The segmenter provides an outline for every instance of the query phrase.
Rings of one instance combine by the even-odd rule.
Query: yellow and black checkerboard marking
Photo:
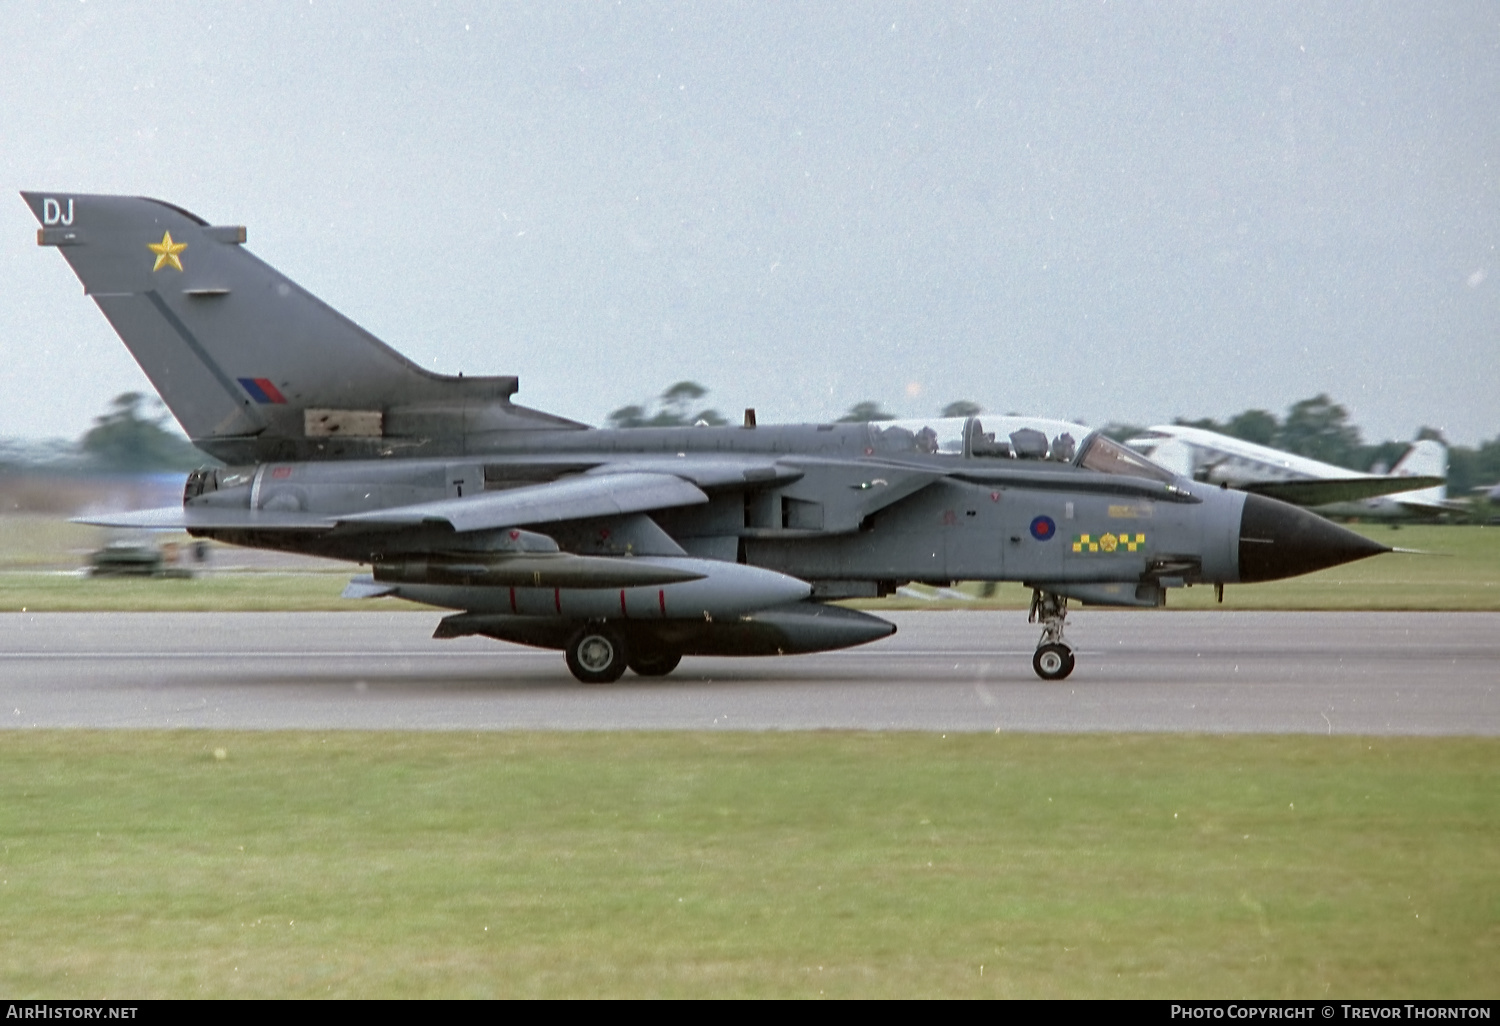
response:
[[[1075,537],[1072,543],[1072,553],[1113,553],[1121,550],[1132,553],[1140,550],[1146,544],[1146,535],[1142,533],[1131,534],[1125,533],[1120,534],[1106,533],[1099,537],[1086,533]]]

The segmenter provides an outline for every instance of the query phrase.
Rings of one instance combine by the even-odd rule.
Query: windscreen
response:
[[[1146,458],[1101,434],[1097,433],[1086,440],[1081,458],[1078,463],[1081,468],[1104,473],[1144,478],[1171,484],[1176,476]]]

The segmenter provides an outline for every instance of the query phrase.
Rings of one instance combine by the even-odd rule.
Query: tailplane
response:
[[[510,403],[519,383],[515,377],[447,377],[419,367],[245,250],[245,228],[213,225],[180,208],[149,198],[25,191],[23,197],[40,223],[38,244],[58,248],[196,446],[227,462],[405,455],[448,455],[471,451],[488,434],[519,429],[576,427],[580,425]]]

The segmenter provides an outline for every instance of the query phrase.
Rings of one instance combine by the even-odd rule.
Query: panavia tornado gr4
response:
[[[684,655],[778,655],[832,650],[887,638],[895,626],[832,600],[888,595],[907,582],[1020,581],[1033,590],[1031,617],[1042,629],[1032,666],[1043,679],[1065,679],[1076,663],[1063,631],[1069,602],[1156,607],[1175,586],[1267,582],[1363,558],[1388,549],[1289,504],[1180,477],[1083,426],[1041,419],[976,417],[878,423],[757,425],[750,410],[742,426],[601,430],[516,405],[514,377],[447,377],[418,367],[246,251],[244,227],[214,225],[167,202],[130,197],[28,191],[23,197],[40,223],[38,243],[58,248],[197,447],[227,465],[190,474],[181,506],[92,521],[111,525],[172,528],[234,544],[330,557],[369,566],[345,594],[396,597],[456,611],[439,623],[436,638],[476,635],[563,651],[571,673],[586,683],[668,674]]]

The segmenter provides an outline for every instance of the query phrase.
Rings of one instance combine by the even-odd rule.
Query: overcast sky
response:
[[[313,3],[5,2],[0,18],[0,251],[0,436],[77,436],[118,392],[150,387],[57,252],[41,249],[18,189],[143,194],[171,201],[215,223],[248,225],[249,249],[416,361],[436,371],[520,375],[519,402],[592,423],[685,377],[701,381],[727,416],[754,405],[762,421],[830,419],[865,398],[913,416],[968,398],[991,410],[1137,424],[1286,406],[1321,391],[1346,404],[1368,440],[1410,437],[1425,423],[1468,445],[1500,434],[1500,11],[1496,3],[855,3]]]

